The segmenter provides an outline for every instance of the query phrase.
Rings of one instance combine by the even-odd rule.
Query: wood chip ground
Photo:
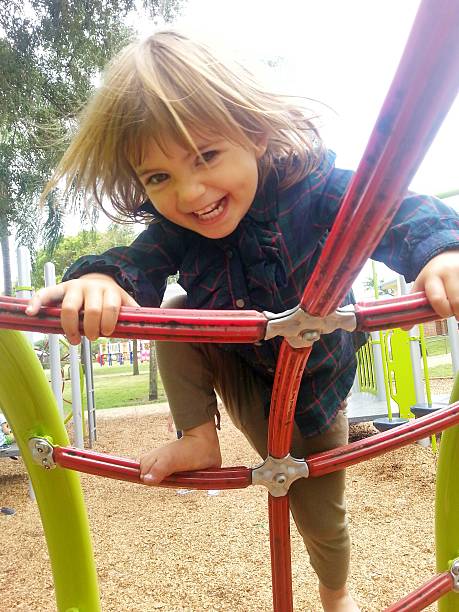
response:
[[[103,612],[145,612],[156,611],[199,612],[207,610],[234,612],[262,612],[271,610],[271,585],[266,491],[258,487],[237,491],[224,491],[212,497],[201,491],[179,496],[175,490],[149,488],[128,483],[81,475],[91,527]],[[350,587],[365,612],[381,611],[435,574],[434,534],[435,456],[430,449],[412,445],[347,470],[349,524],[353,542]],[[2,535],[2,560],[0,564],[0,609],[18,612],[50,612],[56,609],[47,552],[37,506],[29,500],[27,478],[22,461],[2,460],[0,464],[0,505],[15,508],[15,516],[0,515]],[[108,416],[99,416],[97,450],[133,457],[171,438],[166,425],[167,413],[157,409],[154,414],[139,408],[135,411],[109,411]],[[293,522],[291,526],[294,600],[294,611],[319,612],[316,581]],[[221,438],[225,465],[256,465],[258,459],[245,440],[224,417]],[[370,423],[353,427],[353,437],[371,435],[374,431]]]

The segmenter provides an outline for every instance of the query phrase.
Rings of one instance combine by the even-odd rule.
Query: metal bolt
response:
[[[451,568],[451,572],[456,576],[459,576],[459,563],[457,560],[452,564]]]
[[[311,331],[307,330],[309,331],[304,331],[301,335],[301,336],[304,340],[313,342],[318,340],[320,337],[320,333],[317,331]]]
[[[287,479],[284,473],[280,473],[276,475],[274,479],[276,483],[281,485],[285,484],[285,483]]]
[[[41,442],[36,442],[35,447],[38,453],[47,453],[49,449],[49,448],[45,443]]]

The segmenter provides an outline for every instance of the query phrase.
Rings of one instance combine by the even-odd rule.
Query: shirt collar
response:
[[[156,209],[151,201],[152,200],[146,199],[143,203],[137,210],[140,214],[153,215],[156,217],[164,218],[163,217]]]
[[[280,178],[278,168],[275,167],[271,169],[262,186],[258,188],[253,202],[247,213],[248,217],[259,223],[265,223],[275,221],[278,216],[278,189]]]

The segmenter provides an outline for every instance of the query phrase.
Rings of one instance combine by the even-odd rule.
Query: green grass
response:
[[[120,365],[116,364],[112,366],[108,366],[106,365],[101,367],[98,363],[94,363],[93,368],[94,375],[95,377],[111,375],[128,374],[132,375],[132,365],[126,364]],[[148,361],[143,363],[139,363],[139,373],[149,373],[149,365]]]
[[[132,368],[130,364],[107,366],[102,367],[95,363],[94,368],[95,396],[97,409],[146,404],[151,402],[148,397],[149,387],[149,363],[139,364],[139,376],[132,376]],[[426,338],[428,355],[437,355],[450,353],[448,337],[437,336]],[[451,364],[441,364],[429,367],[430,377],[453,377]],[[68,401],[71,400],[71,381],[65,380],[64,399]],[[162,383],[158,379],[158,401],[165,401],[166,399]],[[66,403],[64,408],[69,409],[70,404]],[[45,371],[45,372],[49,379],[49,371]],[[67,375],[67,366],[64,371]]]
[[[430,378],[441,377],[445,378],[446,377],[453,378],[452,364],[448,363],[449,364],[441,364],[429,367],[429,372]]]
[[[450,344],[448,336],[435,336],[431,337],[425,337],[427,354],[429,356],[437,355],[446,354],[450,353]]]
[[[149,391],[149,368],[148,363],[139,365],[140,372],[138,376],[132,376],[132,366],[128,365],[107,367],[101,367],[94,363],[94,377],[95,401],[97,409],[146,404],[151,402],[148,397]],[[66,379],[64,390],[64,400],[71,401],[71,382]],[[166,399],[162,384],[159,378],[158,383],[158,401],[165,401]],[[66,401],[66,410],[70,407]]]

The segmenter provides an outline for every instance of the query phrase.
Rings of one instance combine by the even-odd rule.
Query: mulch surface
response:
[[[272,610],[267,495],[259,486],[237,491],[222,491],[218,496],[210,497],[203,491],[182,495],[168,489],[156,489],[82,474],[81,478],[87,505],[104,612],[197,611],[259,612]],[[347,471],[349,523],[353,542],[350,587],[364,611],[373,612],[383,609],[427,580],[435,573],[433,522],[436,457],[430,449],[413,445],[351,468]],[[54,591],[38,509],[28,496],[27,478],[22,461],[0,461],[0,506],[14,507],[15,516],[0,515],[3,551],[0,573],[2,609],[10,611],[37,612],[55,610]],[[133,457],[169,439],[165,413],[109,418],[99,417],[97,450]],[[321,609],[316,592],[316,579],[308,563],[303,544],[292,522],[292,566],[295,610],[315,612]],[[260,462],[245,440],[223,415],[221,442],[225,465],[253,465]],[[375,433],[370,423],[352,428],[353,439]]]

